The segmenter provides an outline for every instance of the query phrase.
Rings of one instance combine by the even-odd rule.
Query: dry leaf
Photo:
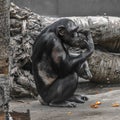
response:
[[[95,104],[91,104],[90,107],[93,108],[98,108],[99,106]]]
[[[99,105],[102,103],[100,101],[95,101],[97,102],[94,104]]]
[[[119,103],[114,103],[113,102],[112,107],[119,107],[120,105]]]
[[[96,90],[96,94],[99,94],[98,90],[97,92]]]
[[[110,88],[109,91],[112,91],[112,88]]]
[[[24,103],[24,100],[17,100],[17,102]]]
[[[73,113],[71,112],[67,112],[67,115],[71,115]]]

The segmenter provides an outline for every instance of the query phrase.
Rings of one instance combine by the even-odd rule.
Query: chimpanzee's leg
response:
[[[64,78],[57,79],[49,88],[47,92],[47,94],[44,100],[51,106],[66,107],[76,107],[76,103],[68,101],[67,100],[72,96],[73,96],[74,93],[77,87],[78,82],[78,78],[76,73],[72,74],[70,74],[70,75]]]

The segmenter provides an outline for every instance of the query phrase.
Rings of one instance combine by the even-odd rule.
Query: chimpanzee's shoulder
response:
[[[51,41],[59,39],[58,38],[54,32],[48,32],[47,34],[46,32],[45,39]]]

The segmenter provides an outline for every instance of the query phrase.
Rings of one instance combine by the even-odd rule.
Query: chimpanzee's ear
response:
[[[65,33],[65,26],[64,25],[60,25],[60,27],[59,25],[57,29],[59,34],[59,35],[63,36]]]

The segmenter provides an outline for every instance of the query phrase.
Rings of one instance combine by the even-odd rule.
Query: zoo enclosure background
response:
[[[58,16],[88,16],[105,15],[103,14],[110,16],[120,16],[120,0],[10,0],[19,6],[22,7],[27,7],[31,9],[33,11],[41,15]]]

